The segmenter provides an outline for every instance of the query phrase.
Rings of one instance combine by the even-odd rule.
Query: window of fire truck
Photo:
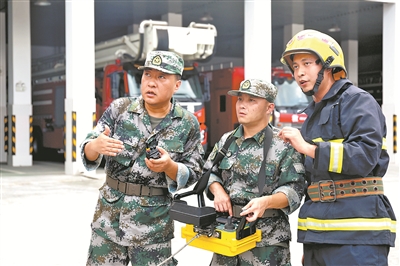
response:
[[[118,99],[116,98],[127,96],[125,95],[124,84],[124,72],[120,71],[121,72],[114,72],[109,75],[109,76],[111,79],[111,97],[114,99]]]
[[[201,87],[198,76],[194,75],[193,76],[189,76],[188,79],[182,79],[182,82],[180,87],[176,93],[174,94],[174,98],[178,99],[180,101],[189,101],[200,102],[204,99],[203,98]]]
[[[275,102],[276,109],[279,111],[280,108],[303,109],[312,101],[312,96],[307,96],[303,93],[299,87],[296,82],[292,81],[293,82],[288,82],[287,80],[283,81],[273,80],[274,84],[278,89],[278,93]]]
[[[140,84],[136,82],[136,81],[135,77],[129,74],[127,75],[129,90],[129,95],[132,96],[139,96],[140,94]]]

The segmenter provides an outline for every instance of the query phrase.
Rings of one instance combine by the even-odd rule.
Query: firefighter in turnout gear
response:
[[[304,254],[303,265],[388,265],[389,248],[394,246],[396,234],[396,218],[388,198],[384,194],[382,179],[388,168],[389,158],[386,148],[386,127],[385,118],[379,105],[369,93],[353,85],[347,76],[342,49],[332,37],[314,30],[305,30],[297,33],[288,43],[280,61],[290,68],[296,81],[303,92],[314,99],[305,110],[308,117],[300,130],[288,127],[282,129],[279,134],[282,139],[288,142],[301,153],[305,155],[305,164],[308,186],[305,203],[301,206],[298,223],[298,242],[303,243]]]

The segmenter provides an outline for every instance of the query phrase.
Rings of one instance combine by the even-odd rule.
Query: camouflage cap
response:
[[[265,98],[268,102],[272,103],[274,102],[278,92],[277,87],[270,83],[266,81],[257,79],[248,79],[250,80],[245,80],[240,83],[240,86],[238,90],[232,90],[228,91],[228,94],[234,96],[238,96],[242,93],[245,93],[254,96],[262,98]]]
[[[137,67],[140,71],[146,68],[150,68],[155,69],[168,74],[175,74],[182,75],[183,70],[184,66],[184,61],[180,56],[175,53],[167,51],[153,51],[148,53],[144,66]]]

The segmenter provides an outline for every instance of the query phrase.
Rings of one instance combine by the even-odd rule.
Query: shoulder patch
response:
[[[181,105],[176,102],[175,101],[175,106],[174,111],[176,115],[176,116],[181,117],[183,117],[185,112],[186,111],[188,111],[181,106]]]
[[[305,169],[303,164],[301,163],[293,163],[293,167],[294,167],[297,173],[305,173]]]
[[[216,144],[213,148],[212,152],[210,154],[210,158],[212,162],[215,158],[218,152],[218,149]]]

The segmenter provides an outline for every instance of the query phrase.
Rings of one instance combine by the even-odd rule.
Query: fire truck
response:
[[[198,62],[205,62],[210,59],[214,52],[214,46],[217,33],[215,26],[210,24],[190,23],[188,27],[168,26],[167,22],[161,21],[145,20],[139,26],[138,33],[127,35],[107,41],[95,44],[95,71],[96,121],[115,98],[129,96],[139,96],[142,71],[137,70],[138,66],[143,65],[148,52],[155,50],[163,50],[172,51],[182,56],[185,62],[185,66],[180,89],[173,95],[179,104],[191,111],[198,119],[201,131],[203,147],[206,149],[208,143],[204,101],[206,95],[210,94],[201,87],[198,71],[196,67]],[[55,149],[60,153],[64,153],[64,104],[66,83],[65,76],[65,54],[61,54],[38,59],[32,61],[33,146],[33,156],[40,157],[44,149]]]
[[[226,93],[230,90],[238,90],[240,82],[244,80],[244,67],[235,67],[231,67],[223,68],[202,72],[203,82],[210,87],[210,101],[206,103],[206,119],[209,124],[208,138],[209,140],[209,147],[215,144],[225,132],[232,130],[238,125],[235,106],[236,102],[236,97],[231,97]],[[275,103],[275,108],[271,123],[275,126],[281,128],[285,126],[290,126],[300,128],[306,118],[306,114],[301,112],[311,102],[312,98],[305,95],[298,86],[289,70],[284,67],[272,67],[271,81],[278,89],[278,94]]]

